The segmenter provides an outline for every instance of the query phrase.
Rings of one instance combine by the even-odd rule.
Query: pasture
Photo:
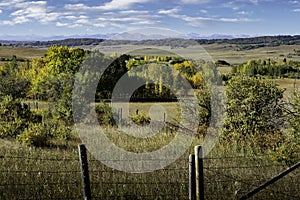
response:
[[[249,60],[267,59],[270,58],[276,60],[281,60],[285,58],[290,59],[297,61],[300,61],[300,56],[295,54],[294,55],[294,50],[300,49],[300,45],[282,45],[275,47],[264,47],[248,50],[239,50],[238,45],[218,44],[211,44],[207,45],[199,45],[191,46],[184,48],[172,48],[164,46],[153,47],[130,45],[103,46],[100,45],[92,48],[93,49],[98,49],[107,55],[111,55],[115,52],[119,54],[127,53],[133,51],[135,54],[140,55],[144,53],[147,55],[159,55],[163,56],[174,55],[179,55],[183,57],[200,59],[217,61],[218,60],[225,60],[233,65],[243,63]],[[151,50],[148,48],[154,48]]]
[[[41,57],[45,54],[47,50],[46,49],[34,48],[16,47],[14,47],[0,46],[0,58],[10,58],[14,55],[21,58],[29,59]]]
[[[239,50],[238,45],[220,44],[198,45],[193,46],[189,46],[185,48],[172,48],[165,46],[151,46],[129,45],[123,45],[101,46],[101,44],[97,46],[79,46],[82,48],[90,50],[99,50],[107,55],[111,55],[118,52],[118,55],[129,53],[136,55],[154,55],[163,56],[178,55],[189,58],[195,58],[200,59],[217,61],[218,60],[225,60],[233,65],[243,63],[249,60],[253,60],[264,59],[270,58],[276,60],[285,58],[300,61],[300,56],[295,54],[294,50],[300,50],[300,45],[282,45],[275,47],[264,47],[248,50]],[[46,53],[46,49],[38,48],[10,47],[0,46],[0,57],[7,58],[11,58],[13,54],[20,58],[33,59],[31,58],[42,57]]]

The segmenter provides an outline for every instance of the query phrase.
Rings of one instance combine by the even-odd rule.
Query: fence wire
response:
[[[83,199],[81,181],[81,176],[78,156],[74,153],[73,157],[67,156],[33,156],[29,154],[14,156],[12,153],[2,152],[0,156],[0,199],[22,199],[26,200],[59,199]],[[188,155],[184,156],[166,168],[152,172],[134,174],[122,172],[108,167],[96,160],[89,154],[89,170],[91,182],[92,199],[171,199],[188,199]],[[204,158],[205,199],[236,199],[280,172],[288,167],[286,165],[269,163],[265,155],[252,157],[240,156],[218,157]],[[300,177],[299,169],[295,171],[259,193],[252,199],[300,199],[299,193],[300,189],[299,183]]]

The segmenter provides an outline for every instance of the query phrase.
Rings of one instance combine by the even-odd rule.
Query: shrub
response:
[[[107,103],[101,102],[95,106],[95,110],[99,124],[102,125],[114,125],[115,123],[113,116],[113,113],[111,108]]]
[[[282,140],[280,145],[276,146],[272,149],[271,148],[268,152],[271,157],[272,160],[278,163],[284,163],[288,165],[290,165],[294,164],[299,161],[300,155],[299,151],[300,147],[300,142],[299,137],[297,138],[296,139],[295,135],[289,135],[283,140]]]
[[[139,125],[146,125],[150,123],[151,119],[150,117],[143,112],[138,112],[140,113],[131,115],[131,120],[135,123]]]
[[[0,97],[0,119],[1,123],[0,130],[0,137],[2,138],[6,137],[10,137],[14,138],[19,134],[27,127],[31,117],[31,113],[28,107],[23,107],[20,101],[12,98],[14,97],[10,96],[2,96],[4,97]]]
[[[26,130],[17,137],[18,140],[24,144],[29,145],[38,146],[36,147],[41,147],[49,145],[49,142],[50,136],[49,132],[45,129],[44,124],[40,123],[36,124],[30,124],[30,125]]]
[[[20,133],[24,130],[25,123],[24,120],[23,120],[19,118],[15,118],[13,121],[5,122],[1,122],[0,131],[0,138],[14,138]]]
[[[49,146],[51,144],[51,140],[54,139],[64,140],[65,141],[71,139],[72,128],[57,120],[49,120],[47,121],[42,123],[38,123],[34,124],[34,123],[29,124],[28,128],[17,137],[17,141],[18,140],[24,144],[29,145],[31,145],[39,147]]]

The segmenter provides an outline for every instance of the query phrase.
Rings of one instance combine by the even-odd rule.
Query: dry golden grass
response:
[[[10,58],[14,55],[20,58],[23,58],[30,59],[44,56],[45,52],[46,54],[46,49],[34,48],[15,47],[12,47],[0,46],[0,57],[6,58]]]

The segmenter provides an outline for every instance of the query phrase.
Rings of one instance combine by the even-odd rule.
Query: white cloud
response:
[[[66,23],[56,22],[56,26],[61,27],[68,26],[70,24]]]
[[[250,19],[248,18],[219,18],[214,20],[217,20],[215,21],[226,22],[254,22],[259,20]]]
[[[183,20],[184,21],[188,23],[192,26],[202,26],[209,22],[222,22],[233,23],[246,22],[250,22],[259,21],[255,19],[243,18],[232,18],[218,17],[220,18],[212,17],[203,17],[199,16],[193,17],[186,15],[183,14],[183,15],[170,12],[164,12],[162,13],[166,13],[168,16]]]
[[[13,19],[12,20],[4,22],[3,24],[9,25],[20,24],[28,22],[34,20],[36,20],[41,23],[46,23],[57,20],[61,15],[61,13],[53,12],[51,12],[51,10],[49,6],[47,6],[47,1],[34,1],[16,0],[12,0],[10,1],[3,1],[0,3],[0,7],[5,6],[6,6],[8,10],[13,10],[13,12],[8,16]]]
[[[67,27],[72,28],[82,27],[82,24],[78,24],[74,23],[76,24],[71,24]]]
[[[13,21],[5,20],[1,22],[1,24],[6,25],[14,25],[15,23]]]
[[[210,2],[210,0],[180,0],[181,3],[186,4],[201,4]]]
[[[0,13],[1,15],[2,11],[0,8]]]
[[[124,29],[130,27],[130,25],[133,26],[151,25],[161,23],[160,18],[162,17],[155,14],[150,11],[144,10],[127,10],[115,12],[89,12],[91,13],[86,12],[76,11],[69,11],[69,12],[65,11],[65,13],[69,13],[61,16],[60,20],[65,20],[64,22],[60,22],[56,23],[56,26],[65,26],[70,28],[83,27],[94,27],[98,28],[109,27],[115,27]],[[77,6],[77,8],[81,7],[82,8],[85,6],[81,5]],[[89,9],[92,7],[88,8]]]
[[[118,13],[123,14],[147,14],[150,12],[146,10],[123,10],[125,11],[121,11]]]
[[[24,16],[18,16],[20,17],[16,17],[14,20],[15,25],[16,24],[20,24],[30,21],[29,19]]]
[[[22,3],[25,1],[23,0],[2,0],[0,3],[0,7],[6,8],[10,8],[15,6],[17,4]]]
[[[241,11],[237,12],[237,14],[242,15],[249,15],[250,13],[251,12],[244,11]]]
[[[78,18],[77,16],[72,15],[68,15],[63,18],[70,20],[74,20]]]
[[[149,20],[145,20],[143,21],[133,22],[129,24],[136,25],[152,25],[157,24],[162,22],[160,21],[155,21]]]
[[[79,11],[92,11],[111,10],[122,10],[131,8],[134,4],[139,4],[143,3],[150,2],[150,0],[113,0],[109,2],[108,2],[103,5],[99,6],[88,6],[84,4],[81,3],[77,4],[67,4],[63,7],[68,10]]]
[[[162,14],[171,15],[178,13],[179,9],[180,8],[172,8],[174,9],[164,10],[160,10],[159,9],[158,14]]]
[[[82,10],[80,11],[87,11],[92,9],[94,7],[85,6],[87,5],[83,4],[79,3],[81,4],[67,4],[63,7],[68,10],[78,11]]]
[[[75,22],[78,24],[89,24],[90,22],[90,20],[86,19],[79,19]]]
[[[293,12],[300,12],[300,8],[296,9],[294,9]]]
[[[105,6],[100,6],[103,8],[101,9],[108,10],[122,9],[126,9],[130,8],[133,5],[139,3],[145,3],[151,1],[149,0],[112,0],[112,1],[105,4],[103,5]]]

